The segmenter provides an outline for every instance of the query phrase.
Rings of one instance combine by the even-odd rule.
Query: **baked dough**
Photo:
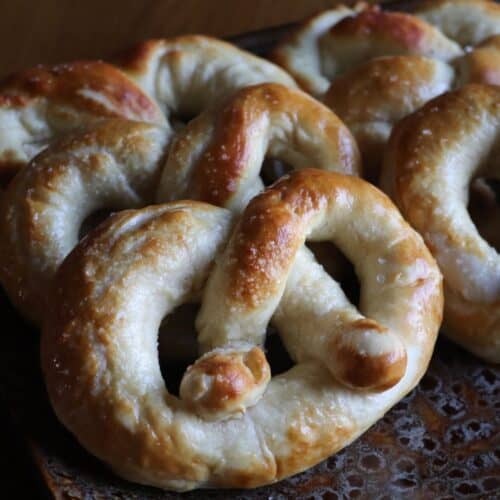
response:
[[[491,36],[500,33],[500,5],[494,0],[426,0],[416,7],[415,14],[439,29],[447,36],[457,41],[464,47],[474,46]]]
[[[71,131],[92,126],[107,118],[122,118],[160,124],[164,123],[164,118],[160,109],[138,86],[119,70],[111,65],[98,61],[80,61],[52,66],[40,66],[13,74],[0,84],[0,186],[5,187],[15,174],[31,160],[36,154],[53,141]]]
[[[151,40],[138,44],[116,59],[117,67],[98,61],[81,61],[51,66],[40,66],[12,75],[0,85],[0,186],[5,186],[23,166],[47,145],[75,129],[89,127],[106,118],[122,118],[164,125],[166,118],[174,122],[194,117],[223,96],[227,96],[243,86],[269,81],[296,87],[294,79],[276,65],[225,42],[210,37],[190,35],[169,39]]]
[[[359,155],[355,141],[348,130],[332,112],[300,91],[277,84],[262,84],[242,90],[233,99],[229,99],[226,117],[221,122],[223,134],[214,136],[214,144],[210,145],[215,124],[213,111],[202,114],[182,131],[170,149],[169,158],[165,166],[165,159],[172,132],[167,124],[163,127],[130,121],[110,120],[80,134],[74,134],[49,148],[37,157],[18,174],[7,190],[0,204],[0,280],[13,304],[31,321],[40,325],[50,297],[50,283],[60,263],[78,242],[80,228],[87,217],[100,209],[114,210],[144,206],[153,202],[159,185],[172,191],[157,198],[160,200],[187,198],[213,202],[234,209],[242,209],[249,198],[263,187],[259,175],[262,157],[267,147],[266,142],[297,168],[316,162],[320,167],[355,174],[359,168]],[[197,153],[201,155],[200,163],[204,169],[192,185],[183,185],[186,174],[179,169],[194,166],[185,161],[185,155],[195,159]],[[200,125],[205,126],[202,141],[194,133]],[[247,124],[241,123],[240,116],[248,116]],[[257,134],[257,124],[262,127]],[[180,155],[180,145],[185,147]]]
[[[374,183],[378,183],[383,150],[395,123],[433,98],[449,90],[470,82],[500,84],[500,55],[497,36],[484,41],[485,36],[500,34],[500,7],[493,2],[481,0],[429,1],[416,11],[422,19],[414,15],[382,11],[379,6],[359,5],[353,9],[341,6],[325,12],[306,22],[280,44],[274,52],[274,60],[291,72],[304,89],[321,99],[343,120],[353,133],[360,146],[363,160],[365,178]],[[303,62],[308,57],[315,63],[307,65]],[[467,46],[464,51],[457,42]],[[477,48],[469,47],[481,43]]]
[[[179,491],[202,487],[255,487],[276,481],[312,466],[353,441],[417,384],[428,366],[441,319],[442,303],[441,275],[420,237],[409,227],[385,195],[358,178],[320,171],[294,172],[251,202],[234,232],[226,252],[220,256],[231,227],[231,212],[194,201],[179,202],[115,214],[83,241],[64,262],[56,278],[56,296],[42,335],[42,366],[51,402],[60,420],[86,448],[128,480]],[[207,403],[238,397],[238,390],[261,380],[261,364],[245,354],[259,348],[263,327],[273,313],[287,347],[298,362],[292,369],[271,379],[257,403],[231,418],[213,420],[213,415],[195,412],[189,402],[167,393],[159,367],[156,335],[162,318],[183,302],[197,298],[217,256],[219,264],[205,292],[199,320],[203,344],[216,342],[223,351],[229,347],[219,333],[230,334],[251,343],[248,349],[227,372],[225,361],[211,360],[219,378],[208,372],[204,393]],[[310,236],[321,239],[332,236],[359,267],[362,284],[361,310],[376,319],[368,322],[348,303],[339,288],[301,247],[309,224],[316,227]],[[358,359],[359,381],[373,381],[370,360],[384,357],[397,343],[406,355],[399,382],[387,391],[355,390],[339,382],[335,363],[346,368],[357,345],[364,345],[370,350]],[[326,328],[325,347],[319,328]],[[343,313],[346,338],[341,335]],[[346,341],[352,329],[353,345]]]
[[[116,61],[123,71],[151,96],[156,100],[167,117],[179,118],[183,121],[192,118],[221,98],[227,97],[242,87],[265,82],[273,82],[296,88],[293,78],[278,66],[226,42],[208,36],[194,35],[187,35],[168,39],[150,40],[139,44],[124,52]]]
[[[37,324],[41,324],[51,296],[51,283],[54,275],[61,262],[79,241],[79,232],[86,218],[100,209],[114,210],[144,206],[153,201],[171,132],[169,128],[129,121],[110,120],[97,125],[87,132],[72,134],[45,150],[16,176],[0,201],[0,280],[11,301],[24,317]]]
[[[421,233],[443,272],[445,289],[444,331],[448,336],[480,357],[493,362],[500,362],[500,257],[497,251],[481,237],[467,210],[470,182],[478,177],[500,180],[500,166],[498,159],[500,148],[500,87],[470,84],[457,91],[447,93],[431,101],[420,110],[404,119],[394,128],[385,157],[382,185],[395,201],[405,218]],[[495,222],[497,235],[499,230],[498,218]]]
[[[379,6],[360,4],[354,9],[341,6],[321,13],[304,23],[275,48],[271,55],[272,59],[288,70],[305,90],[317,97],[323,96],[333,80],[355,67],[377,57],[395,55],[418,55],[447,62],[461,55],[463,51],[458,44],[446,37],[431,25],[407,13],[382,11]],[[304,61],[309,57],[315,64],[304,65]]]

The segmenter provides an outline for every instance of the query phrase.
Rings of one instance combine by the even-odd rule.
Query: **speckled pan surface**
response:
[[[500,498],[500,368],[485,363],[442,338],[438,343],[428,372],[418,387],[359,439],[338,454],[306,472],[271,486],[249,491],[211,491],[203,490],[182,495],[182,499],[272,499],[304,498],[315,499],[367,498],[371,500],[401,498],[410,499]],[[63,499],[174,499],[180,495],[124,482],[115,476],[103,465],[85,452],[57,421],[50,408],[43,385],[39,368],[37,336],[32,334],[8,305],[4,296],[0,295],[4,329],[17,335],[5,335],[0,355],[0,395],[4,397],[35,461],[36,467],[53,497]],[[264,53],[287,28],[238,37],[239,44],[258,53]],[[272,336],[268,345],[273,368],[287,368],[286,359]],[[167,366],[168,373],[180,372],[183,367]],[[410,2],[398,2],[393,5],[399,9]]]

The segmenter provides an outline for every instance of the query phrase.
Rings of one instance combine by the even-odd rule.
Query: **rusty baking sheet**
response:
[[[500,369],[481,361],[442,337],[438,342],[429,370],[417,388],[398,404],[381,420],[350,446],[308,471],[270,486],[252,490],[201,490],[181,495],[186,499],[227,498],[264,499],[309,498],[329,500],[347,498],[394,499],[500,498]],[[24,325],[2,294],[0,300],[4,326],[3,347],[0,357],[0,389],[49,492],[57,499],[164,499],[179,498],[178,494],[129,483],[115,476],[100,462],[84,451],[75,440],[57,421],[49,405],[39,367],[38,334]],[[244,35],[235,39],[238,44],[260,54],[264,54],[289,27],[280,28]],[[273,368],[280,371],[286,368],[288,362],[276,336],[271,336],[267,345]],[[168,365],[169,380],[173,380],[172,373],[180,375],[185,365]],[[410,2],[395,2],[390,7],[404,9]]]

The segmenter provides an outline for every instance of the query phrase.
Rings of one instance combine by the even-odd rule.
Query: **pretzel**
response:
[[[159,196],[157,200],[191,198],[212,202],[232,208],[243,207],[246,199],[263,187],[259,175],[262,159],[256,152],[265,152],[266,142],[295,167],[300,168],[310,161],[317,161],[320,167],[355,174],[359,168],[359,155],[356,144],[348,130],[333,113],[301,92],[276,84],[263,84],[241,90],[227,105],[227,121],[221,118],[229,142],[214,142],[201,159],[196,180],[188,189],[174,191],[179,182],[177,168],[185,153],[192,157],[210,145],[210,125],[204,133],[204,144],[190,143],[181,156],[179,146],[199,124],[206,124],[211,112],[188,125],[172,146],[170,156],[176,156],[165,164],[164,159],[171,134],[170,128],[130,122],[108,121],[81,135],[76,134],[46,150],[17,175],[5,194],[0,211],[0,279],[12,302],[24,316],[36,323],[42,322],[52,278],[63,259],[78,242],[80,228],[86,217],[100,209],[119,209],[139,207],[153,202],[162,170],[172,170],[172,185],[165,184],[167,173],[162,178],[162,187],[172,188],[172,192]],[[207,167],[207,154],[219,159],[219,152],[228,157]],[[239,113],[248,113],[248,104],[252,107],[246,123],[238,121]],[[269,128],[261,128],[262,135],[257,134],[258,127],[269,122]],[[230,145],[233,138],[239,147],[231,150]],[[233,112],[236,122],[228,120]]]
[[[104,119],[120,117],[140,121],[162,124],[164,119],[160,109],[142,90],[120,71],[111,65],[98,61],[79,61],[71,63],[49,66],[40,66],[13,74],[0,85],[0,186],[5,186],[22,167],[50,142],[75,129],[91,126]]]
[[[432,98],[449,89],[454,81],[454,71],[448,63],[464,53],[458,44],[448,39],[432,26],[414,16],[396,12],[384,12],[377,6],[358,4],[353,11],[342,7],[324,12],[301,26],[275,50],[273,58],[290,72],[305,89],[323,100],[346,124],[354,134],[360,146],[367,180],[378,182],[381,154],[394,123]],[[314,67],[304,65],[302,61],[306,58],[306,52],[316,62]],[[339,21],[339,11],[345,16]]]
[[[497,157],[500,144],[500,88],[491,86],[469,85],[459,90],[447,93],[431,101],[420,110],[404,119],[395,127],[389,143],[384,164],[382,185],[395,201],[405,217],[424,238],[443,272],[445,283],[445,331],[448,336],[480,357],[493,362],[500,362],[500,256],[479,234],[467,211],[468,185],[474,177],[500,179]],[[498,218],[495,223],[498,235]]]
[[[377,57],[403,54],[424,56],[446,62],[455,58],[462,54],[460,46],[447,38],[431,25],[409,14],[382,11],[378,6],[359,4],[353,9],[342,6],[321,13],[307,21],[276,47],[271,55],[272,59],[287,70],[306,91],[317,97],[324,95],[333,80],[352,68]],[[306,64],[308,58],[311,62]]]
[[[500,6],[493,0],[428,0],[417,6],[415,14],[439,29],[447,36],[457,41],[464,47],[476,45],[492,35],[500,34]]]
[[[361,65],[334,80],[324,97],[324,103],[340,117],[355,136],[363,156],[363,165],[365,169],[365,178],[375,183],[378,181],[383,150],[390,135],[392,128],[400,119],[414,111],[434,97],[450,89],[455,77],[453,68],[447,63],[424,57],[423,56],[406,56],[380,57]]]
[[[71,130],[91,126],[105,118],[123,118],[163,125],[166,120],[155,100],[169,119],[173,115],[194,116],[218,99],[246,85],[268,81],[274,81],[295,87],[293,79],[277,66],[224,42],[206,36],[184,36],[171,39],[146,41],[137,45],[117,59],[120,69],[99,61],[82,61],[52,66],[40,66],[14,74],[0,86],[0,125],[2,129],[0,140],[0,182],[5,186],[19,169],[47,145]]]
[[[441,317],[442,295],[440,272],[419,236],[407,224],[385,195],[358,178],[313,170],[293,173],[251,201],[234,230],[226,250],[221,254],[231,226],[230,212],[194,201],[172,203],[114,215],[81,243],[64,262],[56,277],[57,296],[42,335],[42,366],[49,394],[57,416],[85,447],[128,480],[179,491],[202,487],[255,487],[273,482],[308,468],[350,443],[418,383],[430,359]],[[200,358],[185,374],[180,399],[167,393],[159,367],[156,343],[158,326],[163,316],[183,302],[197,298],[209,273],[198,321],[202,343],[218,350]],[[361,309],[374,319],[366,319],[349,304],[339,288],[302,246],[306,236],[315,239],[334,238],[358,267],[362,290]],[[273,314],[286,346],[298,363],[292,369],[270,380],[260,345],[265,325]],[[339,382],[339,376],[368,387],[388,374],[389,390],[353,389]],[[254,397],[248,406],[241,408],[245,395]],[[216,258],[216,269],[210,274],[212,259]]]
[[[262,84],[243,89],[217,106],[213,106],[193,120],[174,137],[162,175],[157,197],[158,202],[186,198],[197,199],[238,211],[243,210],[249,200],[263,188],[262,179],[257,175],[266,155],[285,161],[294,168],[301,168],[312,163],[325,170],[335,170],[354,175],[360,173],[360,159],[356,143],[349,131],[331,111],[304,93],[276,84]]]

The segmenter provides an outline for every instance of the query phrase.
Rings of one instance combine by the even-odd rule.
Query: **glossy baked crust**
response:
[[[300,91],[277,84],[262,84],[242,89],[220,106],[215,104],[177,134],[175,141],[169,149],[172,132],[171,128],[130,121],[109,120],[81,133],[75,133],[44,151],[16,176],[0,202],[0,280],[13,304],[30,320],[40,325],[50,297],[50,283],[60,263],[78,242],[80,228],[87,217],[99,210],[116,210],[144,206],[156,200],[197,199],[241,211],[249,199],[263,188],[260,173],[265,154],[270,151],[273,156],[288,160],[296,169],[315,164],[322,168],[357,174],[361,165],[356,143],[349,131],[331,111]]]
[[[0,280],[11,301],[27,319],[37,324],[41,323],[51,297],[51,284],[54,274],[65,257],[79,241],[81,227],[88,216],[100,210],[109,211],[144,206],[154,201],[154,196],[171,132],[166,128],[139,122],[120,120],[109,120],[95,126],[88,131],[73,133],[45,150],[18,173],[0,200]]]
[[[415,15],[434,25],[447,36],[457,41],[463,46],[474,46],[491,36],[500,33],[500,5],[495,0],[426,0],[416,7]]]
[[[291,168],[298,169],[313,165],[319,168],[354,175],[360,175],[361,163],[358,148],[355,140],[347,128],[332,111],[300,90],[269,83],[244,88],[211,108],[192,121],[174,137],[162,175],[157,197],[158,201],[168,201],[184,198],[197,199],[238,211],[242,211],[250,199],[264,188],[259,174],[264,159],[268,157],[285,161]]]

